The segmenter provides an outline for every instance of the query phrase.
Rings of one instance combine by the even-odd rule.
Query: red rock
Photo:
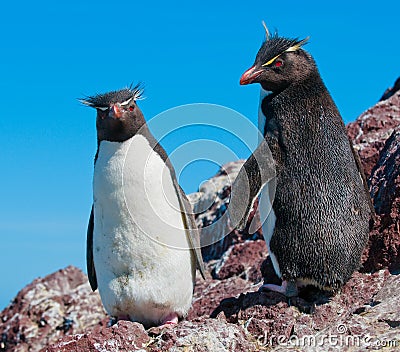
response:
[[[133,351],[144,350],[150,341],[150,338],[144,329],[143,325],[137,323],[126,321],[119,321],[117,324],[111,327],[98,327],[88,333],[74,335],[65,337],[62,341],[48,347],[43,348],[40,352],[65,352],[88,351]]]
[[[400,128],[398,125],[394,130],[381,152],[377,163],[373,169],[369,180],[371,193],[374,205],[378,218],[371,232],[368,245],[364,255],[363,271],[373,271],[388,267],[391,272],[400,273]]]
[[[400,92],[398,92],[388,99],[378,103],[366,111],[357,118],[356,121],[347,125],[347,129],[349,137],[353,141],[354,147],[358,152],[363,163],[364,170],[368,178],[371,172],[378,160],[380,150],[382,149],[387,139],[392,133],[395,127],[400,124]]]
[[[227,323],[224,321],[202,317],[189,321],[184,321],[180,323],[172,329],[167,330],[158,335],[153,337],[153,341],[148,347],[148,351],[164,351],[168,350],[177,351],[194,351],[198,352],[221,351],[256,351],[255,342],[248,338],[247,334],[244,328],[239,325]]]
[[[386,283],[393,277],[386,271],[381,271],[371,275],[367,274],[355,273],[348,283],[344,286],[341,293],[327,299],[321,292],[317,293],[313,301],[305,301],[303,291],[298,298],[291,299],[292,306],[289,306],[287,299],[283,296],[274,292],[252,292],[243,294],[223,300],[211,316],[216,317],[222,314],[229,323],[242,323],[247,329],[259,342],[263,341],[266,346],[274,346],[278,344],[278,337],[287,342],[295,334],[299,338],[309,335],[317,335],[319,331],[338,325],[349,317],[353,317],[369,309],[379,310],[373,301],[373,296],[386,297],[387,301],[400,299],[400,295],[393,290],[388,291]],[[394,304],[390,304],[389,311],[396,312],[397,310]],[[378,312],[373,319],[374,324],[379,318]],[[390,330],[390,324],[385,324],[385,331]],[[363,318],[363,324],[368,326],[367,318]],[[390,316],[392,320],[397,319],[397,315]],[[385,310],[387,306],[382,306]],[[400,276],[398,281],[400,285]]]
[[[245,278],[251,277],[250,281],[261,281],[262,279],[259,269],[267,254],[266,242],[262,240],[257,240],[255,241],[249,241],[232,245],[224,254],[222,258],[214,268],[212,274],[215,279],[223,280],[235,275],[238,276],[240,275]]]
[[[188,195],[193,206],[196,217],[196,221],[201,231],[202,254],[205,261],[209,261],[215,259],[219,259],[231,245],[243,242],[250,239],[254,240],[258,239],[262,239],[262,232],[259,218],[259,214],[257,210],[258,201],[256,201],[249,216],[249,225],[255,217],[257,231],[250,234],[248,227],[241,232],[232,228],[228,219],[224,215],[228,207],[232,183],[235,179],[240,168],[243,164],[243,159],[238,161],[228,163],[222,166],[215,176],[202,184],[199,192]]]
[[[45,345],[56,342],[61,337],[83,332],[97,325],[105,316],[98,293],[93,293],[89,287],[87,277],[77,268],[71,266],[43,278],[38,278],[21,290],[11,304],[0,313],[0,334],[5,350],[21,351],[38,350]]]
[[[176,350],[184,349],[190,346],[195,347],[195,351],[205,351],[203,352],[224,350],[229,351],[255,351],[254,344],[247,339],[245,331],[242,327],[217,320],[204,318],[200,318],[192,321],[184,321],[173,327],[162,329],[155,334],[151,333],[150,331],[146,332],[141,324],[125,321],[121,321],[111,327],[107,327],[97,328],[86,334],[75,335],[66,337],[61,341],[49,347],[44,348],[41,352],[64,352],[87,351],[163,351],[171,349],[172,347]]]
[[[210,278],[206,281],[197,280],[194,294],[193,303],[187,318],[190,320],[197,317],[206,316],[210,316],[222,300],[238,295],[243,292],[256,291],[260,285],[256,286],[251,282],[237,276],[234,276],[224,280],[214,280]]]

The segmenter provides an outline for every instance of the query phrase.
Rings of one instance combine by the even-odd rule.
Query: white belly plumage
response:
[[[93,182],[94,204],[94,227],[93,250],[94,262],[100,295],[106,311],[112,316],[127,316],[132,320],[141,322],[146,325],[158,324],[168,315],[174,312],[181,316],[186,314],[191,304],[195,271],[193,260],[183,222],[178,199],[169,170],[159,155],[155,153],[144,136],[136,135],[123,143],[103,141],[100,143],[98,157],[96,162]]]
[[[263,189],[260,196],[259,200],[259,204],[258,208],[260,212],[260,218],[262,226],[263,236],[265,240],[267,246],[268,252],[272,261],[274,269],[277,275],[281,277],[280,269],[279,264],[276,257],[270,248],[270,244],[271,238],[273,234],[275,226],[276,218],[274,211],[272,208],[272,204],[270,198],[269,186],[270,185],[266,184]]]
[[[261,192],[259,199],[259,204],[260,216],[262,227],[263,235],[266,242],[267,248],[273,264],[276,273],[280,278],[281,276],[279,265],[275,255],[271,252],[270,247],[270,243],[275,227],[276,217],[272,207],[271,199],[270,198],[269,186],[270,185],[266,184]],[[258,112],[258,128],[260,133],[259,136],[263,139],[266,120],[266,118],[261,109],[262,100],[266,97],[273,93],[262,88],[260,90],[260,96]],[[259,139],[259,144],[261,141]]]

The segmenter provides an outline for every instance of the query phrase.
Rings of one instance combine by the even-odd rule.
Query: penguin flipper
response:
[[[87,234],[87,246],[86,253],[87,269],[89,282],[92,289],[94,291],[98,288],[97,282],[96,273],[94,265],[93,256],[93,242],[94,220],[94,210],[92,205],[92,207],[88,225]]]
[[[187,235],[192,252],[196,260],[197,267],[202,275],[203,279],[205,279],[205,270],[201,252],[200,237],[199,231],[195,221],[192,207],[189,201],[181,187],[179,185],[175,177],[174,176],[173,181],[176,192],[178,194],[182,217],[185,225]]]
[[[239,172],[231,188],[231,197],[228,209],[229,218],[232,226],[240,230],[244,229],[247,223],[248,218],[256,199],[259,195],[266,183],[268,183],[276,177],[275,162],[266,140],[264,139],[250,157],[245,162]]]

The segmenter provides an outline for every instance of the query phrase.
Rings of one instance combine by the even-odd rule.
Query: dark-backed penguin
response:
[[[117,319],[127,319],[141,323],[146,327],[177,323],[178,319],[186,315],[191,305],[197,266],[204,278],[203,263],[199,246],[199,235],[188,199],[178,184],[174,169],[165,152],[149,131],[142,113],[136,102],[142,95],[142,89],[138,86],[128,88],[82,99],[82,103],[97,110],[97,152],[95,158],[93,185],[93,204],[87,232],[87,267],[90,284],[93,290],[98,289],[104,306],[108,314]]]
[[[299,285],[310,284],[324,290],[335,291],[345,283],[359,266],[361,255],[368,238],[371,209],[369,196],[363,183],[365,178],[350,144],[342,118],[321,78],[315,62],[311,55],[302,48],[309,38],[303,40],[283,38],[277,35],[270,36],[266,28],[267,37],[259,50],[253,66],[244,73],[239,81],[241,85],[256,83],[262,85],[259,110],[259,127],[264,138],[259,146],[245,164],[232,188],[232,193],[240,194],[242,189],[249,188],[249,197],[245,200],[244,215],[238,228],[243,227],[256,197],[261,194],[259,208],[264,222],[262,228],[275,271],[283,281],[281,286],[266,284],[261,288],[280,292],[289,297],[296,296]],[[272,179],[277,184],[271,212],[268,186]],[[276,178],[273,178],[273,168],[276,167]],[[247,174],[249,185],[244,184]]]

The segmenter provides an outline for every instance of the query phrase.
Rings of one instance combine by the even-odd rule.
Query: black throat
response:
[[[325,85],[317,72],[309,76],[306,80],[289,85],[286,89],[268,95],[261,101],[261,110],[266,119],[264,130],[264,136],[271,135],[277,137],[283,134],[287,131],[295,133],[297,131],[303,134],[305,129],[313,127],[316,128],[328,117],[341,121],[340,115]]]

